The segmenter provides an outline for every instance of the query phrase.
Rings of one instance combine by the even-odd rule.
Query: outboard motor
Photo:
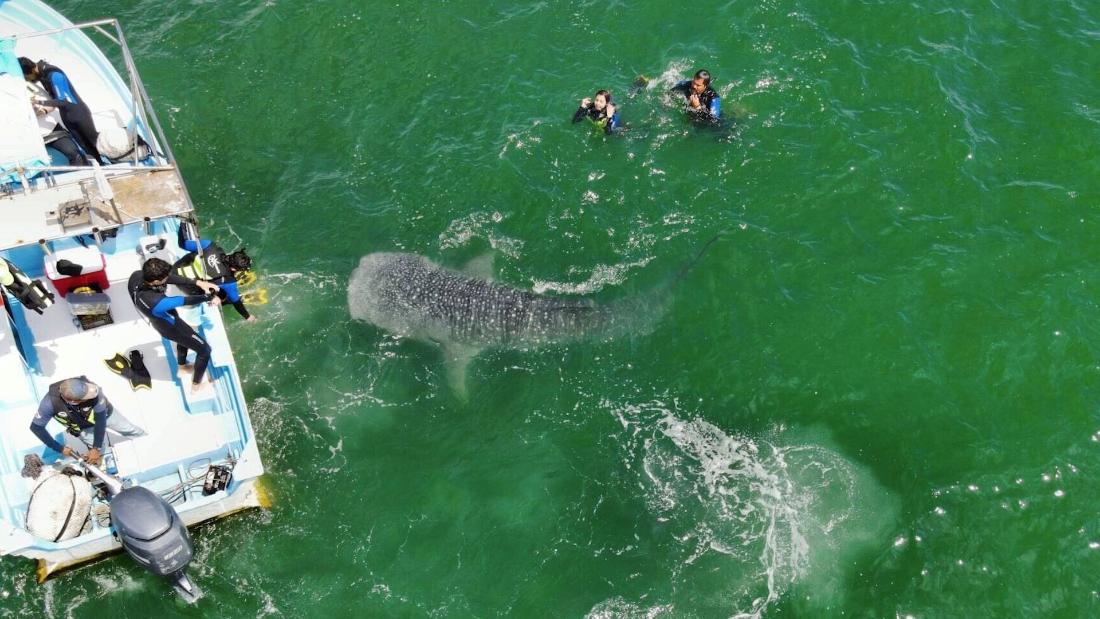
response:
[[[201,596],[201,590],[186,576],[186,569],[193,556],[193,547],[186,527],[173,507],[157,494],[140,486],[128,486],[93,465],[84,462],[85,467],[107,485],[110,496],[110,513],[112,525],[124,549],[138,563],[155,574],[166,578],[177,592],[190,604]]]

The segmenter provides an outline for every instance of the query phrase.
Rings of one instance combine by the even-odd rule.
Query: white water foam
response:
[[[678,83],[690,77],[693,72],[693,64],[687,59],[672,60],[665,69],[656,77],[649,80],[646,86],[647,90],[653,90],[661,92],[666,92]]]
[[[877,527],[853,518],[857,509],[878,489],[856,466],[836,453],[816,444],[779,445],[762,439],[728,434],[702,418],[683,419],[661,402],[622,406],[604,402],[627,431],[627,467],[640,471],[648,505],[657,523],[669,527],[680,548],[679,558],[669,571],[675,588],[691,589],[691,580],[717,570],[730,577],[721,595],[729,599],[730,615],[740,618],[759,617],[797,582],[812,578],[814,594],[827,598],[837,583],[838,553],[866,545],[869,538],[880,537],[882,526],[894,509],[892,500],[873,501],[880,507]],[[609,600],[592,609],[590,616],[651,616],[672,609],[662,605],[628,608]]]
[[[503,220],[504,215],[498,212],[477,211],[452,221],[444,232],[439,235],[440,251],[463,246],[475,238],[483,238],[487,240],[492,248],[514,259],[519,258],[524,242],[518,239],[499,234],[495,229],[495,225]]]
[[[532,290],[536,293],[541,294],[548,292],[563,294],[576,294],[581,295],[594,293],[600,291],[606,286],[614,286],[622,284],[630,270],[643,267],[653,258],[647,258],[637,261],[612,265],[597,265],[586,281],[578,283],[537,280],[533,280]]]

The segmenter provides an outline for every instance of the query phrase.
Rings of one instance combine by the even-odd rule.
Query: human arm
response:
[[[198,305],[209,300],[209,295],[188,295],[186,296],[164,296],[151,310],[152,315],[174,324],[175,321],[169,312],[182,306]]]
[[[607,121],[604,127],[605,134],[610,135],[620,126],[620,120],[617,108],[612,104],[608,104],[606,112],[607,114]]]
[[[172,271],[167,278],[166,283],[178,286],[197,286],[208,294],[215,293],[218,289],[217,285],[207,281],[187,278]],[[186,305],[191,305],[195,303],[186,303]]]
[[[66,448],[60,443],[54,439],[46,429],[46,425],[53,416],[54,411],[50,402],[50,398],[47,396],[42,399],[30,426],[30,430],[41,442],[54,451],[61,452]]]
[[[55,440],[45,428],[44,426],[36,425],[32,423],[30,427],[31,432],[44,444],[51,449],[58,452],[62,452],[66,449],[62,444]]]
[[[251,319],[251,315],[246,307],[242,297],[240,294],[237,282],[231,281],[220,285],[221,293],[229,303],[231,303],[240,315],[247,320]]]
[[[101,449],[103,445],[105,436],[107,418],[113,413],[113,407],[106,397],[100,394],[93,408],[95,419],[94,423],[93,444],[93,451]]]
[[[200,245],[203,250],[208,248],[211,243],[211,240],[195,239],[186,238],[186,228],[195,229],[191,226],[186,226],[181,224],[177,230],[177,243],[180,248],[188,252],[198,252]]]
[[[591,99],[587,97],[581,100],[578,108],[573,115],[572,122],[577,123],[585,118],[591,105]]]
[[[48,113],[50,108],[63,108],[70,107],[77,104],[71,102],[59,99],[41,99],[33,101],[36,110],[41,109]]]

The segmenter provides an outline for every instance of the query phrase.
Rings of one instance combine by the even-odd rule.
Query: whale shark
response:
[[[490,277],[491,264],[481,260],[461,271],[443,267],[420,255],[408,253],[380,252],[363,256],[351,276],[348,288],[348,305],[352,317],[372,324],[398,336],[437,342],[444,348],[450,383],[460,394],[464,393],[466,365],[483,349],[493,347],[524,348],[591,338],[611,338],[627,332],[641,332],[656,320],[664,304],[651,298],[630,298],[604,304],[582,296],[539,294],[495,281]]]

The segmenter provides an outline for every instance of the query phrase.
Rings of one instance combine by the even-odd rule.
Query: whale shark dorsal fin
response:
[[[488,252],[469,260],[462,269],[463,272],[472,277],[489,281],[494,281],[494,253]]]
[[[454,343],[444,343],[443,348],[446,372],[448,383],[458,398],[465,402],[468,398],[466,387],[467,370],[470,364],[480,351],[478,347]]]

